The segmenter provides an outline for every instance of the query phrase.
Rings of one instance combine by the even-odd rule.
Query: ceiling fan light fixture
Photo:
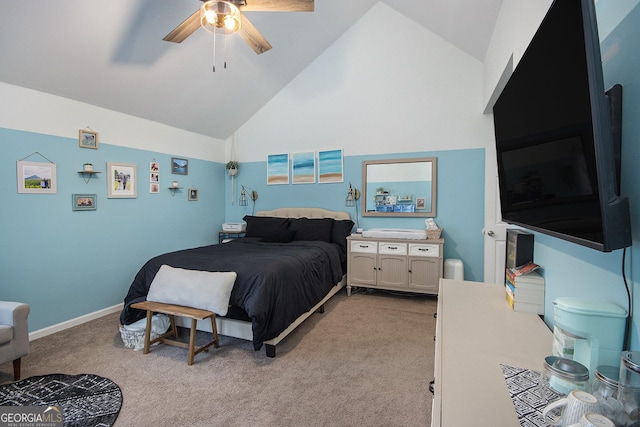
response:
[[[240,12],[238,8],[232,3],[225,1],[207,1],[201,6],[200,10],[201,26],[208,31],[216,33],[230,34],[238,31],[241,27]]]

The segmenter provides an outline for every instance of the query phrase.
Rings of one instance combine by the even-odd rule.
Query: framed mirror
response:
[[[436,163],[436,157],[383,160],[363,161],[362,208],[363,216],[430,217],[436,217],[436,190],[437,186]]]

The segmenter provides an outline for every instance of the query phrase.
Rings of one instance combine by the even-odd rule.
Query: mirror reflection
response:
[[[405,216],[436,217],[436,157],[425,158],[421,158],[363,161],[363,181],[362,190],[363,216]]]

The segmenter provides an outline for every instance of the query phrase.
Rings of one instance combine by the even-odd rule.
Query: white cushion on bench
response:
[[[211,311],[221,316],[227,315],[230,296],[237,276],[237,272],[215,272],[181,269],[166,265],[162,265],[151,284],[147,298],[150,301],[186,306]]]

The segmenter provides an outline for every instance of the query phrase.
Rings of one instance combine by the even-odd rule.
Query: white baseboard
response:
[[[47,336],[60,331],[67,329],[110,314],[121,311],[123,309],[124,303],[120,303],[111,307],[109,307],[66,321],[29,333],[29,339],[30,341]]]

